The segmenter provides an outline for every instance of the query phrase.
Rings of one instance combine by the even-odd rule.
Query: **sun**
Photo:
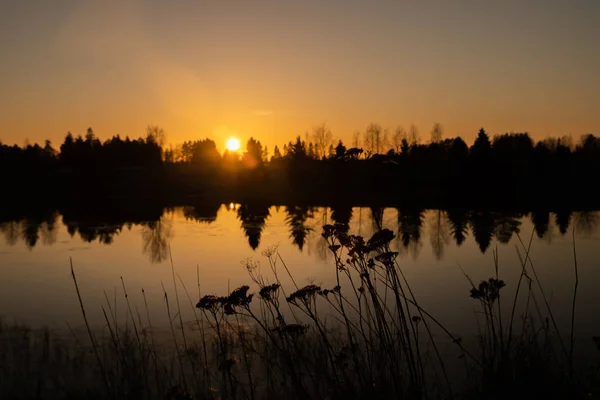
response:
[[[226,148],[230,151],[236,151],[240,149],[240,142],[238,138],[233,137],[229,139],[228,139],[226,143]]]

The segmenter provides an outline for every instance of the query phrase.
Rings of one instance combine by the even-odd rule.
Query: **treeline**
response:
[[[444,163],[469,156],[478,161],[486,159],[503,160],[523,166],[524,162],[555,158],[561,161],[573,154],[584,154],[587,161],[595,160],[600,153],[600,139],[591,134],[583,135],[577,145],[569,135],[562,138],[549,138],[536,142],[526,133],[507,133],[490,137],[482,127],[470,148],[461,137],[443,139],[443,127],[436,123],[431,132],[431,140],[426,144],[421,144],[418,129],[413,125],[408,132],[399,126],[393,135],[377,124],[370,124],[363,132],[355,132],[351,147],[340,140],[334,141],[332,132],[325,124],[313,128],[311,133],[284,144],[282,149],[275,145],[272,155],[256,138],[250,138],[242,152],[219,152],[216,143],[211,139],[187,141],[175,148],[165,146],[165,132],[157,126],[149,126],[144,138],[131,139],[117,135],[102,142],[90,127],[84,136],[75,136],[69,132],[57,150],[47,139],[43,146],[36,144],[15,145],[11,146],[0,143],[0,165],[5,168],[17,166],[42,166],[57,165],[79,168],[97,165],[130,166],[141,166],[161,164],[183,164],[212,165],[237,161],[250,168],[275,162],[281,165],[283,160],[298,163],[309,160],[324,161],[330,160],[343,161],[392,158],[401,156],[422,161]]]
[[[53,147],[50,141],[46,140],[43,147],[37,144],[27,144],[22,147],[16,146],[0,145],[0,165],[3,169],[10,169],[14,173],[24,170],[32,170],[51,167],[65,167],[81,169],[94,168],[100,166],[125,167],[162,164],[162,149],[157,137],[151,128],[146,138],[131,139],[127,137],[124,139],[117,135],[103,142],[98,139],[90,127],[87,131],[84,137],[80,135],[75,137],[69,132],[58,150]]]
[[[428,144],[420,143],[418,130],[413,124],[407,132],[401,126],[391,134],[379,125],[371,123],[363,132],[355,133],[351,146],[340,140],[334,141],[332,132],[324,123],[305,135],[274,149],[272,153],[255,138],[249,138],[243,152],[219,152],[216,143],[210,139],[187,141],[177,148],[165,147],[165,132],[158,127],[149,127],[144,138],[132,139],[116,136],[101,142],[90,128],[84,137],[68,134],[57,150],[48,140],[44,145],[9,146],[0,144],[0,172],[7,182],[23,189],[29,187],[22,182],[54,183],[62,191],[71,191],[75,185],[82,192],[156,195],[168,193],[172,195],[206,194],[218,191],[236,195],[242,193],[273,197],[279,190],[293,191],[314,197],[320,195],[327,199],[333,196],[379,196],[386,199],[408,195],[423,199],[437,198],[449,202],[478,197],[487,198],[546,196],[553,191],[570,192],[571,196],[582,198],[591,194],[591,183],[600,173],[600,139],[591,134],[583,135],[576,144],[570,137],[549,138],[536,142],[526,133],[508,133],[491,137],[482,128],[470,146],[460,137],[444,139],[442,125],[434,124]]]

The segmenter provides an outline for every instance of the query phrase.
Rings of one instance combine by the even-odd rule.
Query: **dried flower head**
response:
[[[306,303],[310,299],[315,297],[318,292],[321,291],[321,287],[313,284],[310,284],[292,293],[287,299],[288,302],[296,302],[296,300],[300,300]]]
[[[244,285],[234,290],[227,298],[227,303],[233,306],[245,306],[249,304],[252,300],[253,294],[248,295],[249,286]]]
[[[226,303],[226,298],[212,295],[206,295],[201,298],[199,302],[197,303],[196,308],[208,310],[212,310],[213,309],[217,306],[222,305]]]
[[[380,262],[387,266],[393,264],[398,254],[398,252],[385,252],[376,256],[375,259]]]
[[[371,249],[375,250],[379,250],[384,248],[393,240],[395,236],[391,230],[387,229],[382,229],[374,234],[369,240],[367,244]]]
[[[488,303],[493,303],[500,296],[499,292],[505,285],[504,280],[499,280],[495,278],[491,278],[487,281],[481,281],[478,288],[472,288],[470,291],[470,297],[481,300]]]
[[[280,285],[278,284],[271,284],[273,285],[264,286],[259,292],[260,297],[266,300],[271,300],[276,291],[279,289]]]

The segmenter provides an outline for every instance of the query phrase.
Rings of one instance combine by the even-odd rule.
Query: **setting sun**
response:
[[[227,150],[232,151],[236,151],[240,149],[240,141],[236,138],[231,138],[226,142],[226,146]]]

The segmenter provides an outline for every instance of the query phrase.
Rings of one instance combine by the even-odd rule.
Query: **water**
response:
[[[133,309],[145,314],[141,288],[145,293],[156,324],[167,324],[163,285],[168,293],[171,307],[175,304],[170,254],[173,260],[177,285],[184,283],[193,304],[198,300],[198,279],[201,293],[222,295],[242,284],[251,284],[245,266],[249,262],[258,262],[262,273],[272,281],[273,274],[263,252],[276,246],[297,284],[315,283],[332,288],[336,283],[332,257],[321,234],[323,224],[348,220],[353,233],[369,237],[381,226],[391,229],[397,236],[391,247],[400,254],[398,260],[420,304],[451,330],[458,332],[472,328],[477,302],[469,297],[470,284],[463,271],[476,283],[494,275],[494,251],[498,254],[500,278],[507,282],[506,295],[514,291],[520,270],[519,253],[522,258],[531,238],[530,255],[559,324],[568,327],[571,316],[571,303],[575,278],[573,244],[575,238],[579,280],[576,327],[579,336],[586,337],[600,334],[598,290],[600,285],[600,235],[597,228],[600,217],[598,212],[516,213],[386,209],[379,208],[269,207],[252,205],[224,204],[214,213],[187,206],[167,209],[148,220],[121,214],[118,218],[79,218],[65,213],[9,220],[0,224],[0,313],[5,320],[61,328],[82,325],[82,319],[70,271],[71,258],[91,324],[100,328],[104,323],[100,305],[116,304],[118,315],[126,315],[121,276],[126,286]],[[185,318],[192,318],[190,302],[180,285],[179,299]],[[293,284],[280,263],[278,269],[281,280],[291,289]]]

